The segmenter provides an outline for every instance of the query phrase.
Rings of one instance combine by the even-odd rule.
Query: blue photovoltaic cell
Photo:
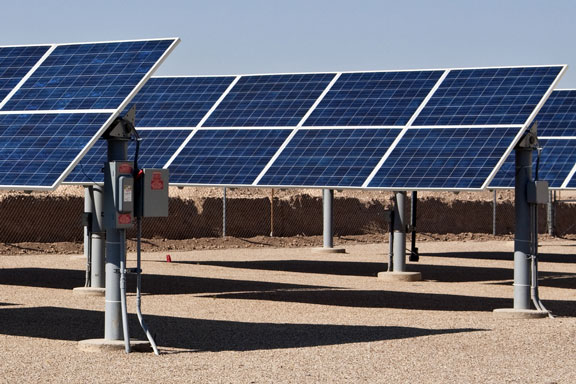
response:
[[[199,130],[182,150],[169,167],[170,173],[170,182],[176,184],[244,185],[250,185],[257,177],[291,132],[289,129],[224,129],[220,130]]]
[[[547,100],[535,119],[538,124],[538,130],[537,132],[539,137],[546,136],[571,136],[576,137],[576,90],[558,90],[553,92]]]
[[[299,186],[334,186],[361,187],[399,133],[401,129],[358,129],[301,129],[291,140],[260,181],[258,185]]]
[[[528,119],[554,82],[563,68],[559,66],[545,67],[504,68],[451,70],[448,75],[420,113],[413,125],[477,125],[498,124],[502,125],[519,124],[525,124]]]
[[[3,100],[50,48],[49,46],[23,46],[21,47],[6,47],[0,48],[0,102]]]
[[[111,114],[94,113],[90,114],[78,113],[76,114],[20,114],[0,115],[0,181],[0,185],[9,186],[41,186],[48,187],[52,186],[109,118]]]
[[[402,71],[393,72],[343,73],[318,105],[303,126],[367,126],[390,125],[406,125],[410,119],[445,71]]]
[[[203,126],[208,127],[263,127],[296,126],[319,97],[334,77],[335,73],[325,74],[299,74],[277,75],[254,75],[241,77],[232,89],[207,120]]]
[[[66,110],[89,109],[117,109],[175,41],[174,39],[163,40],[99,43],[62,45],[57,47],[14,95],[2,110]]]
[[[140,130],[138,133],[142,139],[139,150],[138,165],[139,168],[162,168],[190,134],[192,130]],[[107,142],[104,140],[99,140],[88,152],[65,180],[66,183],[81,184],[102,183],[104,179],[102,171],[107,158]],[[135,154],[135,144],[133,141],[129,143],[128,152],[128,159],[133,161]]]
[[[136,105],[137,127],[195,127],[225,91],[234,79],[234,77],[171,77],[169,78],[150,78],[134,98],[127,110]]]
[[[539,143],[542,149],[538,174],[538,179],[548,181],[550,188],[560,188],[576,163],[576,139],[544,139],[540,138]],[[508,157],[490,184],[490,187],[509,188],[514,188],[515,182],[515,155],[513,151]],[[533,154],[533,161],[532,176],[535,177],[536,163],[537,156],[535,151]]]
[[[481,128],[462,127],[458,128],[433,128],[409,129],[396,146],[368,186],[370,188],[426,189],[474,189],[481,188],[519,132],[519,128]]]

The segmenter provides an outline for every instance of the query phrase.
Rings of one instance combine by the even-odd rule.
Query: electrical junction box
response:
[[[111,161],[105,169],[105,188],[112,188],[113,201],[104,201],[108,208],[104,212],[113,212],[113,215],[105,215],[105,226],[108,228],[122,229],[133,228],[134,194],[133,163],[129,161]],[[109,207],[111,203],[114,207]]]
[[[530,181],[527,186],[527,199],[528,203],[533,204],[547,204],[549,201],[549,186],[547,181]]]
[[[139,184],[140,194],[136,212],[136,216],[147,217],[167,217],[169,213],[169,171],[166,169],[144,168],[138,179]]]

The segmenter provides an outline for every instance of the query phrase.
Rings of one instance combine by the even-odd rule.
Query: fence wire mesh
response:
[[[323,234],[322,191],[315,190],[227,189],[224,202],[224,188],[171,188],[170,213],[169,218],[146,218],[143,222],[143,238],[183,239],[226,236],[240,237],[269,236],[313,236]],[[4,243],[35,242],[83,242],[82,214],[84,207],[84,191],[82,187],[66,186],[49,193],[27,193],[5,192],[0,195],[0,240]],[[475,193],[442,193],[420,192],[418,196],[417,219],[416,225],[419,233],[441,234],[476,233],[504,235],[514,233],[514,196],[512,191],[487,191]],[[374,234],[385,234],[388,230],[388,224],[385,219],[387,210],[393,207],[393,193],[386,191],[366,191],[347,190],[335,192],[333,211],[333,227],[335,236]],[[554,229],[558,236],[576,233],[576,205],[569,201],[572,197],[567,191],[556,195]],[[547,207],[542,205],[539,209],[539,224],[541,233],[548,232]],[[406,217],[410,217],[410,194],[409,192]],[[129,230],[128,236],[136,235]]]

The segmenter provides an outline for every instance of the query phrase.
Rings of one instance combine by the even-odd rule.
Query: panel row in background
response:
[[[150,79],[134,100],[137,112],[137,125],[144,139],[139,164],[150,167],[168,167],[171,171],[171,182],[176,185],[197,185],[416,189],[482,189],[491,178],[563,71],[561,66],[531,67],[353,73],[194,77],[160,77]],[[66,182],[80,184],[101,182],[105,151],[103,146],[86,157]],[[241,123],[250,127],[214,127],[213,116],[224,116],[224,111],[239,121],[247,116],[256,117],[259,123]],[[470,120],[483,125],[442,125]],[[424,121],[440,124],[435,126],[417,125],[421,116],[426,116]],[[270,125],[259,129],[251,126],[265,122]],[[312,121],[324,127],[309,127],[307,122]],[[509,126],[495,124],[503,121],[516,123]],[[332,116],[320,122],[315,116]],[[321,92],[315,100],[310,93]],[[337,123],[344,123],[338,127],[326,127]],[[363,122],[368,125],[350,127]]]
[[[466,69],[293,74],[154,78],[140,93],[137,105],[143,112],[139,116],[139,127],[294,127],[298,126],[321,127],[353,126],[360,127],[382,126],[477,125],[523,125],[564,70],[563,66],[541,67],[515,67]]]
[[[63,180],[106,129],[177,43],[179,39],[157,39],[132,41],[0,47],[0,189],[53,189]]]

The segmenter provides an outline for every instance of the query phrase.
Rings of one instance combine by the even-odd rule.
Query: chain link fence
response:
[[[225,200],[223,188],[171,188],[170,214],[169,218],[146,218],[143,222],[143,238],[179,239],[230,236],[247,238],[257,236],[313,236],[322,234],[322,192],[318,190],[227,189]],[[67,186],[50,193],[4,193],[0,195],[0,240],[4,243],[37,242],[83,242],[82,214],[84,207],[84,191],[82,187]],[[497,191],[477,193],[419,193],[416,226],[419,233],[439,234],[460,233],[478,233],[504,235],[514,233],[514,214],[513,191]],[[393,207],[393,193],[385,191],[345,191],[335,191],[333,226],[335,236],[387,233],[386,211]],[[565,193],[555,201],[555,233],[560,236],[576,233],[576,205],[570,201],[571,196]],[[548,232],[547,207],[542,205],[539,209],[540,232]],[[410,196],[408,192],[407,215],[409,219]],[[129,230],[128,236],[136,235]]]

